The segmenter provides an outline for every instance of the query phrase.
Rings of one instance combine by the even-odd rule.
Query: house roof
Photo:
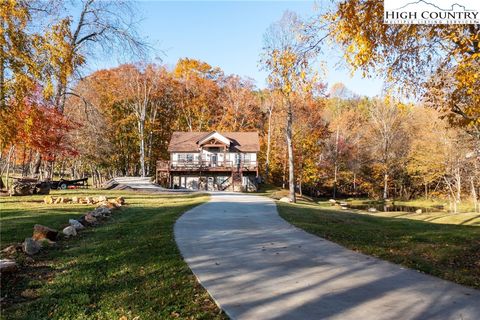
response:
[[[197,152],[199,148],[198,142],[208,135],[212,134],[212,132],[173,132],[168,149],[169,152]],[[259,139],[258,132],[217,132],[220,134],[230,140],[230,151],[249,152],[256,152],[260,151]]]
[[[228,146],[230,145],[231,141],[227,138],[219,133],[215,131],[213,131],[205,136],[199,140],[197,142],[198,145],[202,145],[207,142],[213,139]]]

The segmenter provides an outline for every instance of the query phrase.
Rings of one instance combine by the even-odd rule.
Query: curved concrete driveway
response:
[[[480,291],[474,290],[348,250],[338,245],[307,233],[292,226],[278,216],[275,203],[268,198],[242,194],[214,193],[210,202],[197,207],[184,214],[175,225],[176,240],[185,259],[199,280],[226,313],[233,319],[323,319],[327,318],[348,319],[480,319]]]

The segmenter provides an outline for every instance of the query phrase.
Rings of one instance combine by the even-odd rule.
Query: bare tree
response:
[[[137,14],[134,6],[134,2],[120,0],[112,1],[90,0],[83,0],[76,2],[72,2],[73,9],[65,4],[67,12],[79,9],[78,17],[72,21],[76,22],[71,25],[71,31],[69,47],[71,51],[71,57],[76,57],[80,59],[73,59],[71,67],[71,77],[62,82],[57,78],[55,94],[55,102],[59,110],[63,111],[67,95],[72,94],[68,87],[70,82],[75,79],[81,78],[81,67],[84,61],[88,58],[92,58],[101,53],[108,55],[113,53],[117,54],[129,54],[133,56],[140,57],[144,56],[148,47],[140,38],[136,32],[136,20]]]
[[[132,111],[135,116],[137,125],[137,130],[139,142],[140,166],[140,173],[143,178],[146,174],[145,157],[146,153],[145,148],[146,141],[145,126],[147,121],[147,117],[156,117],[158,106],[155,99],[155,95],[158,90],[160,72],[158,71],[156,66],[151,64],[147,65],[138,64],[137,66],[131,65],[125,67],[125,75],[128,101],[127,105]]]
[[[389,100],[384,101],[377,99],[370,104],[368,110],[371,140],[369,142],[374,162],[380,162],[383,173],[383,199],[388,199],[388,183],[390,174],[399,150],[402,149],[402,140],[406,138],[407,134],[403,130],[403,124],[406,117],[406,112],[400,108],[398,104],[393,101]]]

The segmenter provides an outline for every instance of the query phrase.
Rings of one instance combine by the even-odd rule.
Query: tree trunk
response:
[[[288,153],[289,171],[289,197],[291,201],[295,203],[296,201],[295,188],[294,165],[293,143],[292,138],[293,115],[291,103],[288,101],[287,120],[286,136]]]
[[[271,146],[271,127],[272,111],[273,110],[269,109],[268,122],[267,142],[266,160],[265,169],[265,178],[268,182],[269,170],[269,162]]]
[[[461,200],[461,178],[460,169],[457,169],[456,172],[456,181],[457,187],[456,185],[457,191],[457,195],[456,197],[458,202],[462,201]]]
[[[456,195],[452,187],[453,182],[452,184],[445,176],[444,179],[444,180],[449,190],[449,202],[450,210],[454,212],[455,213],[457,213],[457,202]],[[450,200],[453,199],[453,202]],[[452,209],[452,205],[453,203],[453,207]]]
[[[146,173],[145,166],[145,148],[144,129],[144,121],[140,120],[138,124],[139,129],[140,147],[140,168],[141,172],[140,172],[142,177],[145,177]]]
[[[388,196],[388,173],[385,173],[384,176],[384,186],[383,195],[383,199],[386,200]]]
[[[3,177],[4,174],[6,174],[5,187],[8,191],[9,185],[9,180],[8,182],[9,176],[10,164],[12,155],[15,149],[15,147],[16,146],[12,145],[9,150],[8,154],[6,158],[6,162],[5,165],[0,173],[0,178]],[[1,183],[3,189],[3,180]]]
[[[0,110],[6,108],[6,104],[5,75],[5,61],[4,58],[0,59]],[[0,46],[0,57],[5,57],[4,56],[4,50],[3,46]],[[2,24],[2,30],[3,28],[3,22]]]
[[[473,176],[472,178],[471,176],[471,189],[472,195],[474,206],[474,212],[478,212],[478,200],[477,196],[476,191],[474,180]]]
[[[41,154],[37,151],[35,158],[33,170],[33,175],[35,176],[39,175],[40,171],[40,167],[42,163]]]
[[[147,158],[148,160],[146,166],[146,173],[149,177],[150,176],[151,168],[153,143],[153,132],[154,131],[150,130],[147,141]]]
[[[355,196],[356,194],[356,172],[353,172],[353,190]]]
[[[298,179],[299,191],[299,195],[302,196],[303,196],[303,183],[302,185],[303,177],[303,168],[302,161],[301,159],[300,166],[300,170]]]
[[[10,150],[11,150],[7,159],[6,176],[6,188],[8,191],[9,187],[9,179],[10,167],[11,157],[14,151],[15,147],[16,146],[12,146]]]
[[[339,128],[337,125],[336,136],[335,144],[334,163],[334,181],[333,192],[333,196],[334,200],[336,198],[337,188],[337,182],[338,164],[338,152],[339,134]]]

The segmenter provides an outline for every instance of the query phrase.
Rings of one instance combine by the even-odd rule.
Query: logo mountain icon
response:
[[[437,5],[427,1],[423,0],[419,0],[412,2],[408,3],[401,7],[394,10],[401,10],[411,6],[417,6],[425,7],[423,6],[429,7],[430,11],[433,7],[434,8],[441,11],[476,11],[474,10],[468,9],[463,5],[456,3],[452,4],[450,8],[446,9],[438,7]]]

